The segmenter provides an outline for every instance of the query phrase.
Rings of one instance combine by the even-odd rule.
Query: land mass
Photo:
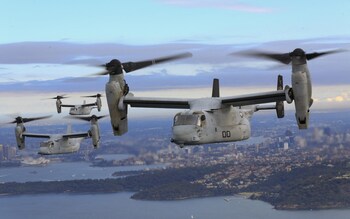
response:
[[[298,168],[288,172],[283,172],[277,173],[271,176],[265,181],[247,188],[246,191],[253,192],[250,198],[262,200],[270,203],[277,209],[319,209],[342,208],[350,208],[350,162],[342,162],[333,164],[312,166],[313,167]]]
[[[14,183],[16,182],[5,183],[0,185],[0,195],[19,195],[28,194],[61,193],[79,194],[84,193],[112,193],[125,191],[134,192],[132,199],[151,200],[176,200],[205,197],[244,194],[249,198],[265,201],[271,204],[277,209],[287,209],[291,210],[312,209],[350,208],[350,163],[346,161],[331,164],[327,163],[308,167],[297,168],[287,171],[273,174],[266,179],[262,180],[255,184],[239,188],[228,188],[224,186],[209,186],[201,183],[201,179],[207,178],[220,171],[224,171],[233,164],[230,164],[194,167],[176,168],[171,168],[159,170],[143,171],[128,172],[127,176],[115,179],[96,179],[64,181],[38,182]]]

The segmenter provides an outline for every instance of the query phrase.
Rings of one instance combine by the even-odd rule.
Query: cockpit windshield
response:
[[[202,126],[202,122],[205,120],[205,116],[203,115],[197,114],[194,114],[190,115],[176,115],[174,119],[174,126],[185,125],[191,125]]]

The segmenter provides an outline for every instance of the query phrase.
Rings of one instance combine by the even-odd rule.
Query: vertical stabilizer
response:
[[[282,101],[277,101],[276,104],[276,113],[278,118],[283,118],[285,113],[284,112],[284,102]],[[277,82],[277,90],[281,90],[285,89],[283,87],[283,77],[282,75],[278,75]]]
[[[220,97],[219,84],[219,79],[215,78],[213,80],[212,95],[212,97]]]

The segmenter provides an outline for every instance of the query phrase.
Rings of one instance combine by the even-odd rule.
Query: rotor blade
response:
[[[68,94],[64,94],[62,95],[56,95],[58,96],[51,98],[47,98],[50,99],[64,99],[69,97],[65,95],[67,95]]]
[[[98,120],[102,118],[109,116],[107,115],[99,116],[94,115],[90,116],[67,116],[64,118],[75,119],[86,121],[90,121],[94,118]]]
[[[108,116],[109,115],[105,115],[101,116],[97,116],[97,120],[99,120]]]
[[[69,118],[81,120],[85,121],[89,121],[92,119],[89,117],[75,117],[71,116],[73,117],[67,117]]]
[[[106,70],[96,73],[90,75],[90,76],[94,76],[107,75],[109,74],[109,71]]]
[[[90,117],[88,116],[66,116],[63,118],[68,119],[75,119],[79,120],[90,121]]]
[[[128,62],[122,63],[124,71],[127,73],[143,68],[156,64],[160,64],[161,63],[175,60],[189,57],[193,57],[191,53],[183,53],[181,54],[170,56],[164,57],[148,60],[136,62]]]
[[[347,51],[345,50],[337,49],[339,50],[334,50],[323,52],[318,52],[310,53],[306,54],[306,56],[307,60],[311,60],[320,56],[331,54],[343,52]]]
[[[80,97],[91,97],[92,98],[101,97],[104,95],[100,94],[95,94],[97,95],[83,96]]]
[[[51,115],[49,116],[38,117],[28,118],[22,118],[23,122],[25,123],[34,121],[39,120],[46,119],[52,117]]]
[[[32,122],[32,121],[44,119],[52,117],[51,114],[50,116],[36,117],[28,118],[24,118],[20,116],[17,116],[14,121],[9,122],[7,123],[3,123],[6,124],[10,124],[23,123]]]
[[[244,56],[248,56],[252,57],[269,59],[272,60],[277,61],[283,64],[288,64],[291,62],[291,58],[289,53],[270,53],[255,51],[246,51],[248,52],[243,52],[237,53]]]
[[[1,122],[0,126],[3,126],[9,124],[13,124],[17,123],[15,119],[14,121],[2,123]]]

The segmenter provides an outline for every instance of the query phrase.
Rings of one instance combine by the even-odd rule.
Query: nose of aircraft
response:
[[[53,147],[54,143],[50,141],[45,141],[47,142],[42,142],[41,141],[39,150],[38,154],[47,155],[47,154],[51,154],[51,148]]]
[[[172,130],[172,137],[171,141],[179,145],[192,144],[196,144],[194,143],[199,142],[200,139],[198,134],[199,132],[198,128],[194,125],[180,125],[178,126],[174,126]]]
[[[39,152],[38,150],[38,154],[45,155],[51,154],[50,153],[49,151],[48,148],[40,147]]]

